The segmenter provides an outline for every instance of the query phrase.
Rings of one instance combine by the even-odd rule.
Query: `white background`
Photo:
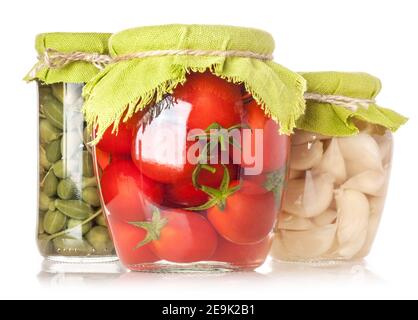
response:
[[[0,8],[0,113],[1,152],[0,158],[0,298],[130,298],[134,299],[173,298],[269,298],[418,298],[418,156],[418,112],[417,101],[418,49],[417,45],[418,15],[417,0],[371,1],[360,0],[334,1],[330,0],[248,1],[205,0],[201,1],[162,1],[158,0],[130,1],[27,1],[2,1]],[[59,31],[100,31],[113,32],[131,27],[166,23],[192,23],[229,24],[262,28],[272,33],[277,41],[276,61],[296,71],[325,70],[366,71],[381,78],[384,86],[378,100],[381,105],[394,108],[410,117],[410,122],[397,133],[393,173],[384,219],[373,252],[362,265],[326,269],[269,264],[258,273],[243,274],[182,276],[178,275],[124,274],[71,274],[51,275],[41,272],[42,261],[35,246],[37,155],[37,142],[36,131],[37,119],[35,86],[25,84],[21,79],[35,61],[34,38],[37,33]]]

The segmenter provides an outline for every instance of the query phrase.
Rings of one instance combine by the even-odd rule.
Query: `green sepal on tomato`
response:
[[[154,254],[160,258],[171,262],[184,263],[189,263],[210,260],[217,248],[218,236],[214,229],[204,216],[199,214],[177,209],[168,209],[160,211],[156,207],[153,212],[151,221],[145,221],[131,222],[132,225],[147,233],[145,238],[134,248],[140,251],[143,246],[149,245]]]
[[[110,223],[111,231],[115,246],[118,256],[122,263],[128,266],[144,263],[151,263],[160,260],[153,252],[149,244],[143,246],[139,249],[134,250],[137,244],[143,241],[147,235],[146,231],[138,228],[126,222],[110,217]]]
[[[209,195],[210,199],[206,204],[196,207],[188,208],[188,210],[198,211],[207,210],[207,215],[208,219],[219,234],[226,239],[235,244],[254,244],[259,242],[266,238],[271,232],[274,226],[278,209],[278,205],[273,192],[261,194],[249,194],[248,189],[252,187],[251,182],[245,181],[230,181],[229,171],[225,169],[223,180],[219,189],[202,186],[201,189]]]
[[[167,202],[176,205],[183,207],[191,207],[203,205],[205,203],[209,200],[208,194],[201,190],[199,186],[203,185],[214,188],[219,188],[223,178],[224,172],[223,174],[224,169],[221,164],[216,164],[214,165],[205,165],[204,168],[196,172],[198,168],[197,166],[194,173],[196,173],[196,181],[192,181],[191,179],[166,186],[166,198]],[[238,178],[239,166],[231,164],[225,166],[233,180]]]
[[[102,175],[100,182],[104,203],[112,216],[127,222],[144,220],[149,214],[149,205],[160,205],[163,201],[163,187],[160,183],[153,181],[141,174],[131,160],[118,159],[107,166]]]

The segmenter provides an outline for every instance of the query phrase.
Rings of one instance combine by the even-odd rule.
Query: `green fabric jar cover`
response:
[[[366,106],[360,106],[354,110],[343,106],[330,103],[319,102],[315,100],[307,100],[306,113],[297,121],[297,128],[303,130],[317,133],[328,136],[350,136],[358,134],[359,130],[355,123],[355,120],[361,120],[376,125],[382,126],[394,132],[407,121],[407,118],[391,110],[378,106],[374,101],[381,89],[381,83],[379,79],[368,74],[364,73],[324,72],[314,72],[310,73],[300,73],[307,81],[308,88],[306,95],[313,93],[315,94],[339,96],[360,99],[370,100],[372,102]]]
[[[261,105],[267,115],[279,123],[282,133],[291,134],[298,118],[303,114],[305,107],[303,96],[306,87],[304,79],[299,75],[267,59],[259,59],[250,57],[217,55],[198,55],[180,54],[160,55],[137,58],[123,59],[123,56],[163,50],[187,50],[231,52],[247,52],[269,56],[274,51],[274,40],[268,33],[259,30],[226,26],[184,25],[167,25],[137,28],[123,31],[112,36],[109,42],[109,50],[112,57],[116,59],[86,85],[84,91],[86,102],[83,109],[89,126],[97,128],[97,139],[93,142],[98,142],[107,128],[112,126],[115,131],[120,121],[127,121],[131,116],[151,103],[160,101],[166,94],[172,93],[176,86],[185,82],[188,72],[203,72],[208,69],[214,74],[231,82],[244,84],[246,88]]]
[[[110,33],[45,33],[37,36],[35,46],[39,56],[40,60],[25,77],[24,80],[29,81],[38,80],[43,83],[50,84],[62,82],[73,83],[86,83],[100,71],[96,66],[89,62],[85,61],[75,61],[67,64],[59,68],[51,68],[44,64],[43,58],[47,50],[53,50],[60,53],[72,53],[77,52],[104,55],[108,55],[108,41],[111,35]]]

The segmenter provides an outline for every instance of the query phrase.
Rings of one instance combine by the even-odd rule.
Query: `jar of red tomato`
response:
[[[280,208],[290,145],[288,137],[304,107],[303,99],[304,81],[300,76],[271,61],[274,42],[270,35],[262,31],[235,27],[170,25],[127,30],[113,36],[109,44],[113,62],[86,86],[84,112],[93,133],[96,165],[102,170],[99,183],[101,196],[119,258],[128,269],[139,271],[217,270],[251,270],[263,264],[270,250],[272,234]]]

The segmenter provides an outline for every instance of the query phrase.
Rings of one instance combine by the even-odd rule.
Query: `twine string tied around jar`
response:
[[[370,99],[354,98],[345,96],[337,95],[327,95],[307,92],[304,95],[305,100],[309,100],[317,102],[331,104],[335,105],[342,106],[352,111],[356,112],[360,108],[368,109],[370,105],[376,104],[376,101],[374,99]]]
[[[204,50],[184,49],[162,50],[156,50],[133,53],[118,56],[113,58],[108,55],[84,52],[72,52],[68,53],[60,52],[54,49],[47,48],[44,53],[39,59],[40,62],[32,72],[36,74],[39,71],[44,68],[59,69],[71,63],[76,62],[83,61],[91,63],[100,70],[104,69],[106,65],[114,63],[136,59],[142,59],[150,57],[179,56],[191,56],[234,57],[238,57],[256,59],[266,61],[273,60],[273,56],[270,54],[266,54],[249,51],[229,50]]]

